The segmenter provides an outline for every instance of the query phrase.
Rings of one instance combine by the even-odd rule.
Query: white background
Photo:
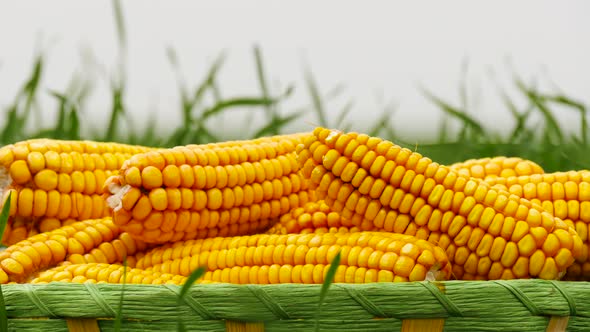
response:
[[[346,87],[342,95],[327,105],[330,112],[336,113],[350,99],[354,99],[355,107],[349,118],[359,130],[365,129],[389,102],[397,109],[391,121],[404,137],[426,137],[438,127],[441,112],[423,97],[419,89],[420,85],[454,104],[459,104],[459,86],[462,64],[467,63],[470,111],[492,128],[504,130],[510,127],[511,117],[497,95],[496,82],[516,97],[511,72],[516,72],[529,82],[535,78],[546,91],[562,91],[588,104],[590,99],[590,2],[586,1],[355,1],[122,1],[128,37],[127,66],[129,88],[126,102],[141,124],[146,112],[157,112],[161,130],[167,130],[180,122],[178,90],[174,74],[166,55],[166,47],[173,47],[178,54],[187,82],[192,86],[201,80],[215,56],[224,50],[229,55],[219,80],[224,97],[259,94],[251,48],[256,44],[262,48],[268,76],[276,92],[290,84],[296,85],[296,93],[280,108],[287,112],[310,103],[310,99],[303,82],[304,69],[309,65],[324,93],[341,83]],[[80,1],[70,0],[28,1],[0,1],[0,108],[5,109],[30,71],[34,52],[42,51],[48,60],[43,81],[44,96],[48,89],[64,91],[74,72],[82,71],[87,78],[99,82],[86,109],[86,118],[103,125],[109,108],[108,77],[114,70],[118,52],[112,3],[108,1]],[[240,131],[229,131],[244,126],[238,111],[217,121],[232,136],[240,136]],[[566,110],[558,110],[560,119],[567,127],[576,128],[577,114]],[[54,100],[46,96],[41,102],[45,118],[50,119],[55,109]],[[296,123],[296,129],[308,128],[316,119],[310,114]],[[103,73],[86,59],[89,53],[105,69]]]

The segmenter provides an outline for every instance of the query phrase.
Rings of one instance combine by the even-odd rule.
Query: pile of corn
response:
[[[540,166],[524,159],[500,157],[481,159],[445,166],[390,142],[368,135],[317,128],[312,132],[239,141],[161,149],[84,141],[29,140],[0,148],[0,191],[5,205],[10,197],[9,219],[2,241],[8,247],[0,252],[0,283],[92,282],[162,284],[182,284],[191,273],[201,266],[207,271],[198,282],[267,283],[323,283],[333,258],[341,256],[333,281],[353,283],[459,279],[472,280],[527,278],[589,280],[588,238],[590,219],[590,170],[546,174]]]

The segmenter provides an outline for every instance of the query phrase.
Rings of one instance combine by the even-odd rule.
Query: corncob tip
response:
[[[106,198],[107,206],[115,212],[122,208],[122,199],[125,194],[131,190],[131,185],[124,185],[122,186],[114,182],[108,183],[108,190],[111,194]]]
[[[113,175],[109,177],[105,180],[102,190],[103,189],[106,193],[110,192],[112,193],[117,187],[122,185],[121,184],[122,180],[120,175]]]
[[[451,270],[450,269],[450,263],[447,263],[447,266],[443,267],[440,263],[435,263],[426,274],[424,281],[443,281],[448,279],[448,275],[445,271]]]

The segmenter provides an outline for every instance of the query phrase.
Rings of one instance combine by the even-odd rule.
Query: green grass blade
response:
[[[325,95],[325,100],[328,101],[336,98],[342,95],[345,89],[345,85],[341,83],[339,84],[338,84],[328,91]]]
[[[205,267],[199,267],[190,274],[186,281],[183,285],[177,299],[177,302],[180,303],[183,301],[188,291],[196,281],[204,275],[206,271]]]
[[[511,132],[508,137],[509,137],[508,142],[516,142],[519,137],[523,137],[524,132],[527,130],[526,126],[526,122],[534,109],[530,106],[524,113],[520,113],[512,100],[506,93],[502,92],[501,97],[505,105],[508,109],[512,115],[516,123],[513,130]]]
[[[354,100],[349,100],[351,101],[347,102],[338,114],[335,124],[335,128],[345,130],[344,125],[344,123],[352,110],[354,106]]]
[[[5,126],[2,130],[2,143],[12,143],[18,140],[22,135],[23,131],[24,121],[18,114],[18,109],[16,104],[10,107],[7,112],[5,118],[6,118],[6,122]]]
[[[177,300],[178,305],[180,305],[184,299],[188,291],[196,281],[204,275],[206,270],[205,267],[199,267],[190,274],[186,281],[183,285],[179,294]],[[177,331],[182,332],[187,331],[182,321],[179,319],[177,322]]]
[[[333,283],[335,274],[339,265],[340,265],[341,257],[341,253],[339,252],[330,263],[330,267],[326,275],[325,280],[320,291],[319,307],[320,306],[324,303],[325,297],[330,286]]]
[[[588,159],[587,158],[587,152],[588,154],[587,148],[580,151],[575,151],[579,153],[572,153],[572,151],[568,151],[560,150],[560,156],[570,164],[574,166],[575,169],[586,170],[590,170],[590,162],[584,161]]]
[[[166,54],[169,61],[175,74],[176,81],[180,92],[179,92],[181,100],[183,118],[185,122],[189,120],[193,105],[190,97],[189,96],[185,81],[184,81],[179,61],[178,56],[175,49],[171,47],[166,47]]]
[[[548,96],[546,95],[542,97],[544,99],[561,105],[568,106],[580,112],[580,131],[581,141],[578,143],[583,146],[588,146],[588,124],[586,107],[583,103],[575,101],[563,95]]]
[[[214,102],[218,102],[222,100],[223,100],[222,93],[221,95],[221,90],[217,82],[218,81],[213,81],[210,86],[210,90],[212,94]]]
[[[12,194],[11,196],[9,193],[0,213],[0,239],[2,238],[8,221],[10,210]],[[0,284],[0,332],[8,331],[8,320],[5,302],[3,295],[2,289]]]
[[[80,138],[80,121],[79,119],[77,107],[74,105],[72,105],[69,113],[67,123],[68,123],[67,132],[67,139],[74,140],[79,140]]]
[[[459,90],[461,105],[462,109],[467,110],[468,108],[468,101],[467,82],[468,70],[469,66],[469,62],[467,57],[464,57],[461,64],[461,69],[459,85]]]
[[[382,130],[384,130],[388,125],[390,119],[390,115],[389,111],[385,110],[381,115],[374,123],[372,127],[366,132],[370,136],[379,136]]]
[[[123,281],[121,285],[121,291],[120,295],[119,302],[114,323],[114,330],[117,332],[121,332],[122,320],[123,302],[125,290],[126,281],[127,269],[127,259],[125,256],[123,259]]]
[[[5,202],[0,213],[0,239],[2,238],[7,224],[10,212],[11,203],[12,195],[8,194]]]
[[[443,143],[449,141],[450,132],[449,125],[449,117],[445,114],[443,114],[443,115],[440,122],[438,133],[438,142]]]
[[[175,49],[171,47],[167,47],[166,50],[166,55],[170,63],[174,69],[178,70],[180,67],[180,63],[178,57],[178,55]]]
[[[122,87],[113,86],[112,91],[112,101],[111,114],[109,120],[107,129],[103,139],[105,141],[114,141],[118,126],[118,122],[120,117],[125,114],[124,110],[123,101],[123,94],[124,92]]]
[[[422,93],[432,102],[436,105],[443,111],[447,114],[461,121],[463,125],[471,128],[478,137],[485,137],[485,131],[483,127],[479,122],[469,115],[463,110],[458,109],[445,102],[428,91],[422,87]]]
[[[330,266],[326,275],[320,291],[317,313],[318,317],[320,316],[321,308],[326,296],[330,286],[333,283],[335,275],[341,260],[341,252],[338,252],[334,258],[330,263]],[[319,331],[319,319],[320,318],[316,319],[315,331]]]
[[[569,106],[572,108],[578,109],[578,110],[583,112],[587,109],[583,103],[573,100],[570,98],[564,95],[554,95],[552,96],[548,95],[544,95],[543,98],[557,103]]]
[[[318,88],[314,78],[310,70],[307,69],[304,76],[308,91],[312,101],[313,108],[319,121],[319,125],[323,127],[329,127],[326,114],[321,96]]]
[[[25,97],[25,104],[23,112],[23,117],[28,119],[33,108],[32,107],[36,98],[37,92],[39,88],[44,66],[43,64],[44,62],[42,55],[38,55],[35,60],[34,64],[34,68],[29,79],[23,88],[23,94]],[[36,119],[40,122],[40,114],[36,114]]]
[[[121,49],[125,49],[127,42],[127,38],[123,12],[122,6],[120,0],[113,0],[112,2],[113,6],[113,10],[114,16],[118,42]]]
[[[467,86],[468,66],[468,58],[464,57],[461,64],[461,70],[459,83],[460,107],[466,115],[468,113],[469,105]],[[468,123],[462,122],[462,127],[459,133],[459,140],[463,140],[471,138],[472,132]]]
[[[214,61],[206,75],[204,80],[199,85],[195,92],[191,101],[193,107],[199,104],[208,88],[212,85],[215,80],[218,73],[224,63],[226,58],[225,53],[220,53]]]
[[[277,134],[281,132],[281,128],[289,124],[295,120],[299,118],[306,112],[301,111],[283,117],[281,116],[274,118],[266,125],[254,133],[253,137],[259,137],[272,135]]]
[[[220,101],[210,108],[206,110],[202,113],[201,118],[204,120],[212,116],[220,113],[228,109],[238,107],[253,107],[264,106],[276,103],[279,100],[275,99],[256,98],[244,97],[236,98]]]
[[[183,145],[185,138],[189,132],[186,127],[179,127],[181,128],[177,128],[164,144],[164,146],[169,147],[171,147]]]
[[[145,130],[142,131],[143,135],[142,136],[136,144],[142,144],[148,146],[155,147],[160,146],[157,133],[157,120],[154,113],[150,113]]]
[[[257,77],[260,89],[261,89],[263,99],[264,98],[269,100],[270,96],[266,80],[266,78],[260,46],[256,45],[253,50],[255,61]],[[265,105],[264,110],[265,108],[266,115],[268,119],[274,119],[276,110],[270,105]]]
[[[555,143],[561,143],[563,140],[563,134],[557,121],[541,96],[540,96],[533,90],[526,87],[523,82],[519,80],[516,84],[520,91],[535,105],[537,110],[541,112],[545,121],[547,128],[545,135],[545,140],[551,142],[556,139]]]
[[[49,91],[50,95],[57,99],[59,104],[58,109],[58,113],[56,125],[55,129],[51,137],[56,138],[60,138],[64,131],[64,126],[66,115],[66,97],[62,94],[55,91]]]

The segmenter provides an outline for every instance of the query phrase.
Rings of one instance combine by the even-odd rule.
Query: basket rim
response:
[[[329,319],[340,316],[363,319],[402,319],[489,317],[520,315],[531,316],[569,316],[590,317],[590,282],[556,281],[526,279],[521,280],[473,281],[449,281],[394,283],[345,284],[336,283],[331,285],[320,312],[318,308],[321,285],[295,284],[251,285],[221,284],[198,284],[191,287],[183,301],[177,300],[181,287],[174,285],[161,285],[79,284],[55,282],[47,284],[14,284],[2,285],[8,318],[95,318],[114,319],[123,292],[123,318],[144,320],[175,319],[183,315],[198,320],[272,321],[290,319]]]

